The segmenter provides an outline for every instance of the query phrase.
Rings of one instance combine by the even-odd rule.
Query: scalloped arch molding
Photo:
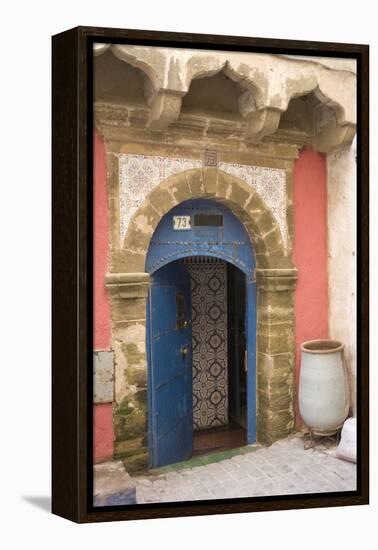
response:
[[[250,139],[257,141],[277,130],[281,115],[287,109],[291,99],[314,92],[321,105],[316,111],[314,143],[319,151],[327,152],[338,146],[351,143],[356,131],[356,76],[353,71],[332,69],[316,60],[294,59],[276,55],[251,53],[213,51],[122,45],[97,44],[95,48],[95,55],[100,55],[108,49],[119,59],[143,71],[151,81],[152,91],[148,99],[150,111],[147,125],[153,130],[162,131],[180,117],[182,97],[188,93],[192,80],[213,75],[223,70],[232,79],[240,84],[239,112],[247,124],[247,134]]]

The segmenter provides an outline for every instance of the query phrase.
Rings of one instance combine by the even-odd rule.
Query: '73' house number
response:
[[[190,230],[191,228],[191,216],[173,216],[173,229],[176,230]]]

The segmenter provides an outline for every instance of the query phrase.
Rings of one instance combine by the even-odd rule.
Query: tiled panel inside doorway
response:
[[[192,295],[192,335],[193,357],[193,430],[202,430],[228,424],[228,367],[227,344],[227,266],[226,262],[215,258],[198,256],[186,259],[185,263],[191,275]]]

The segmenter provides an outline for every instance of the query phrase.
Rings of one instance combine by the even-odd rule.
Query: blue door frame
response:
[[[246,325],[247,374],[247,443],[251,444],[256,442],[256,283],[254,279],[246,277],[246,317],[245,321]]]
[[[192,426],[189,421],[190,415],[187,409],[188,396],[178,394],[184,391],[188,392],[189,384],[187,365],[185,377],[177,385],[173,379],[184,375],[178,362],[175,369],[175,362],[182,346],[188,346],[190,330],[179,330],[172,325],[177,316],[177,303],[174,308],[173,294],[181,291],[185,296],[184,302],[189,304],[187,280],[183,272],[184,266],[177,266],[176,260],[191,256],[211,256],[223,259],[237,267],[245,274],[246,284],[246,310],[245,323],[247,362],[247,444],[256,442],[256,285],[254,277],[255,265],[254,252],[245,228],[231,211],[224,206],[212,201],[199,199],[184,202],[167,213],[159,223],[151,240],[146,260],[146,271],[151,274],[151,286],[147,309],[147,342],[149,426],[148,437],[151,467],[156,467],[186,459],[191,452]],[[222,222],[207,227],[203,225],[195,226],[193,222],[195,214],[204,214],[208,216],[221,216]],[[173,216],[191,216],[192,223],[190,230],[178,231],[173,228]],[[166,398],[176,405],[165,407],[159,403],[157,379],[167,385],[168,379],[170,385],[166,392]],[[179,421],[180,429],[173,431],[179,417],[186,420]],[[191,346],[190,351],[186,356],[189,362],[191,355]],[[165,417],[164,421],[159,422],[161,415]],[[163,371],[171,372],[171,378]],[[190,389],[190,399],[192,399],[192,389]],[[188,327],[191,319],[187,319]],[[167,440],[167,432],[171,432]],[[172,348],[167,352],[167,346]]]

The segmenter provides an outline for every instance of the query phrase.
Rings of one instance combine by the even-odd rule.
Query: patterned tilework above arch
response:
[[[131,218],[142,203],[149,192],[163,180],[168,177],[183,171],[202,167],[202,161],[193,159],[127,154],[119,154],[119,175],[120,183],[119,187],[120,199],[120,240],[123,241]],[[282,169],[220,162],[219,169],[243,180],[250,186],[255,188],[271,211],[281,231],[283,242],[287,246],[286,199],[286,172]]]
[[[286,174],[285,170],[265,167],[220,162],[218,167],[225,172],[237,177],[256,189],[259,194],[271,211],[276,220],[281,231],[283,241],[286,247],[287,243],[286,204]]]
[[[120,238],[122,243],[131,218],[142,203],[149,192],[163,180],[170,176],[186,170],[200,168],[202,165],[201,161],[191,159],[173,158],[155,156],[119,154],[120,201]]]

